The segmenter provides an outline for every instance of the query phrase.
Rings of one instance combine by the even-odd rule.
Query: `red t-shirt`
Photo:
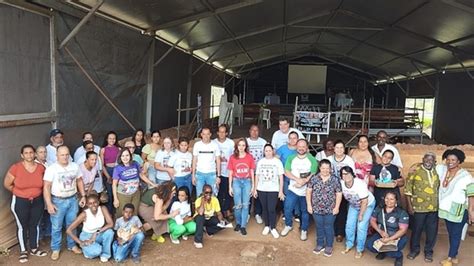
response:
[[[35,171],[31,173],[27,171],[22,162],[18,162],[10,167],[9,172],[14,178],[13,185],[13,194],[18,197],[30,199],[35,198],[41,195],[43,190],[43,177],[45,172],[45,168],[42,164],[37,164]]]
[[[234,179],[235,178],[250,178],[250,171],[254,171],[256,169],[254,159],[251,154],[247,153],[245,157],[243,158],[236,158],[234,155],[230,156],[227,167],[228,170],[232,170]]]

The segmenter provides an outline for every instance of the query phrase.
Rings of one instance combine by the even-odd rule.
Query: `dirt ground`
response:
[[[211,238],[204,237],[204,249],[194,249],[192,237],[178,245],[172,244],[167,235],[165,244],[158,244],[147,237],[142,250],[142,265],[243,265],[321,265],[325,264],[336,265],[393,265],[393,259],[387,258],[382,261],[375,260],[374,255],[367,251],[361,259],[355,259],[353,253],[345,255],[340,254],[344,247],[343,243],[335,243],[335,250],[333,256],[329,258],[311,253],[315,243],[315,232],[314,223],[311,223],[307,241],[299,241],[298,224],[294,224],[294,229],[287,237],[275,239],[270,235],[266,236],[261,235],[262,226],[255,223],[253,217],[248,227],[248,236],[242,236],[231,229],[226,229]],[[68,251],[63,251],[59,260],[55,262],[48,257],[39,258],[30,256],[29,265],[111,265],[115,262],[101,263],[99,259],[91,260],[86,259],[81,255],[75,255]],[[440,221],[440,228],[433,263],[424,263],[422,255],[411,261],[405,258],[404,261],[405,265],[439,265],[439,261],[446,256],[448,248],[448,239],[444,223]],[[459,254],[460,266],[467,265],[474,265],[474,237],[467,236],[466,240],[462,242]],[[265,251],[257,258],[245,258],[240,256],[240,251],[251,243],[255,243],[265,246]],[[0,264],[9,265],[18,265],[18,246],[14,246],[8,257],[0,258]],[[41,247],[49,252],[49,244],[43,241]],[[283,228],[283,221],[279,219],[278,230]],[[123,265],[134,265],[131,261],[127,260]],[[403,253],[408,254],[408,245]]]

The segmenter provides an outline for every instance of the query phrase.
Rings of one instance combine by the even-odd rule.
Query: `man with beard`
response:
[[[424,155],[422,163],[418,165],[414,171],[409,174],[405,190],[405,194],[407,197],[407,209],[409,214],[413,216],[413,225],[410,246],[410,252],[407,257],[410,261],[414,259],[420,254],[420,241],[422,232],[426,231],[426,240],[424,250],[425,262],[433,262],[433,250],[436,240],[438,228],[438,191],[440,183],[439,177],[435,169],[436,156],[433,152],[429,152]]]

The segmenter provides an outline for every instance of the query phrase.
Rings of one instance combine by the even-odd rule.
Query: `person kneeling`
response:
[[[99,206],[99,200],[98,195],[92,194],[87,197],[87,206],[88,208],[81,212],[72,224],[67,228],[66,233],[77,243],[81,246],[84,256],[89,259],[92,259],[100,256],[101,262],[107,262],[111,256],[111,246],[114,236],[113,225],[113,221],[110,214],[105,206]],[[79,238],[74,234],[74,230],[83,222],[82,232],[80,234]]]
[[[384,199],[384,206],[382,207],[378,206],[372,214],[370,224],[376,232],[367,240],[367,249],[374,253],[378,253],[376,257],[377,260],[382,260],[387,256],[395,259],[395,266],[399,266],[403,265],[403,250],[408,241],[406,234],[409,222],[409,216],[405,211],[397,206],[397,194],[394,192],[386,192]],[[395,248],[390,251],[382,252],[384,246]],[[377,250],[375,246],[379,246]]]
[[[194,239],[194,244],[196,248],[202,248],[203,234],[205,228],[208,235],[211,236],[224,228],[218,224],[225,225],[225,222],[222,215],[218,199],[212,195],[212,187],[206,183],[203,188],[203,193],[201,197],[197,198],[195,202],[196,210],[195,218],[196,226],[196,231]]]
[[[115,227],[114,229],[117,231],[117,239],[113,243],[112,247],[115,261],[119,263],[125,261],[131,253],[132,261],[137,264],[141,262],[140,255],[141,248],[144,240],[145,236],[142,229],[142,224],[138,216],[132,214],[135,212],[135,207],[132,203],[128,203],[123,207],[122,216],[116,220]]]
[[[181,186],[178,191],[178,200],[172,204],[170,212],[172,213],[176,210],[178,210],[179,214],[172,218],[168,219],[168,225],[170,233],[171,242],[174,244],[179,244],[179,237],[183,237],[183,240],[187,240],[189,235],[195,234],[196,230],[196,224],[193,220],[191,210],[191,206],[188,201],[189,195],[189,189],[185,186]]]

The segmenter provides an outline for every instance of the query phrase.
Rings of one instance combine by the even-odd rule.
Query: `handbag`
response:
[[[391,240],[385,243],[383,242],[381,237],[374,242],[373,247],[376,251],[380,253],[387,252],[391,252],[398,251],[398,243],[399,239],[393,240]],[[382,210],[382,214],[384,231],[388,234],[386,227],[385,217],[384,212],[384,210]]]

